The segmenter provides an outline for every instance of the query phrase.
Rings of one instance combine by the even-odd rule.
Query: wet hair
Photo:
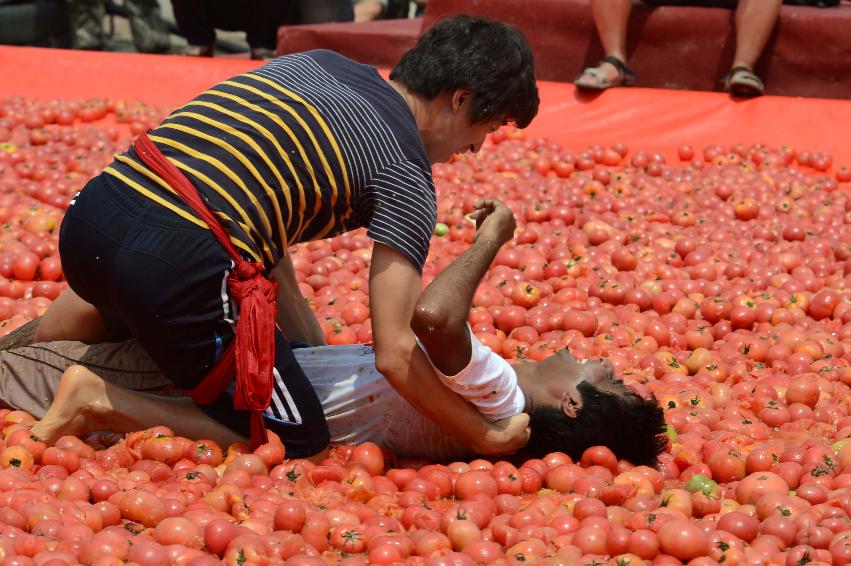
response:
[[[440,94],[468,87],[474,95],[470,116],[471,124],[501,119],[525,129],[538,112],[539,99],[535,76],[533,55],[524,35],[513,26],[476,17],[457,15],[438,22],[424,34],[413,48],[406,52],[391,72],[390,79],[400,83],[413,93],[430,101]]]
[[[658,464],[658,456],[666,449],[668,441],[663,411],[655,398],[645,399],[633,392],[618,394],[603,391],[584,381],[577,386],[582,399],[582,405],[575,418],[568,417],[560,407],[550,406],[534,407],[530,414],[531,437],[526,447],[529,457],[539,458],[553,451],[562,451],[577,461],[586,449],[592,446],[602,445],[610,448],[619,459],[626,459],[634,465],[646,465],[654,467]]]

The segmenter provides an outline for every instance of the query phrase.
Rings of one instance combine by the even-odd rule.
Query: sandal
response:
[[[627,66],[623,61],[614,56],[607,56],[595,67],[586,68],[579,77],[574,80],[574,85],[581,89],[602,91],[615,86],[630,86],[635,82],[636,78],[634,71]],[[618,76],[612,80],[608,80],[604,73],[598,67],[604,63],[608,63],[616,68],[618,72]],[[578,82],[584,77],[590,77],[594,79],[595,83],[594,85],[585,84]]]
[[[189,44],[182,50],[181,54],[185,56],[196,57],[214,57],[215,51],[215,44],[203,45],[197,45]]]
[[[752,97],[764,95],[764,84],[759,77],[755,75],[751,69],[743,66],[737,66],[730,69],[723,79],[722,83],[725,91],[730,92],[732,95],[742,97]]]

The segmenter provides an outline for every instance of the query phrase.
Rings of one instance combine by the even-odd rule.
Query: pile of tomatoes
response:
[[[59,223],[72,198],[92,176],[108,165],[119,146],[120,138],[138,134],[161,121],[164,111],[143,103],[100,99],[40,102],[19,97],[10,97],[0,101],[0,234],[0,335],[6,334],[44,312],[47,306],[66,286],[57,249]]]
[[[427,284],[472,242],[475,227],[468,217],[480,197],[498,197],[513,209],[519,225],[515,237],[500,252],[475,295],[468,322],[481,341],[513,362],[538,361],[567,346],[578,358],[608,356],[618,375],[644,395],[654,394],[665,410],[670,446],[657,469],[620,462],[607,447],[590,447],[576,463],[557,448],[540,461],[403,462],[372,444],[336,447],[321,464],[286,458],[286,448],[274,439],[251,454],[242,444],[223,448],[211,440],[185,439],[162,427],[118,437],[64,438],[50,448],[28,434],[31,417],[20,411],[0,410],[0,566],[118,565],[389,564],[724,564],[851,564],[851,174],[822,153],[753,145],[680,147],[677,157],[598,145],[574,152],[506,128],[492,135],[481,152],[433,168],[438,194],[438,222],[423,277]],[[70,197],[125,144],[129,118],[131,136],[159,119],[158,111],[147,106],[113,102],[45,103],[13,99],[0,102],[0,314],[5,333],[40,313],[64,286],[56,249],[57,228]],[[297,246],[290,250],[299,283],[332,345],[372,341],[367,284],[372,244],[362,230]]]

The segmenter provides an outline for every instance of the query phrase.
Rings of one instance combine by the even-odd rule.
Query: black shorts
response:
[[[181,389],[190,390],[200,383],[234,338],[235,306],[227,291],[226,280],[233,262],[210,231],[196,225],[144,196],[108,174],[101,174],[90,181],[69,207],[61,226],[59,249],[66,278],[71,288],[83,299],[97,308],[115,341],[134,336],[168,377]],[[329,434],[321,404],[281,333],[277,331],[275,349],[276,380],[272,403],[267,412],[273,419],[266,424],[285,441],[288,454],[297,457],[316,453],[328,446]],[[202,408],[217,420],[247,437],[249,429],[249,412],[234,411],[230,395],[225,393],[211,405]]]

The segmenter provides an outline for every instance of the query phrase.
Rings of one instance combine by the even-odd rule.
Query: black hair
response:
[[[539,98],[535,79],[533,54],[524,35],[513,26],[476,17],[457,15],[438,22],[424,34],[413,48],[406,52],[391,72],[390,79],[399,82],[414,94],[430,100],[444,92],[451,92],[460,88],[469,88],[473,94],[473,104],[469,118],[473,124],[499,119],[525,129],[538,112]]]
[[[582,405],[575,418],[567,416],[561,408],[553,406],[534,407],[530,413],[531,437],[526,447],[529,457],[540,458],[553,451],[562,451],[578,462],[586,448],[601,445],[609,447],[619,459],[626,459],[634,465],[658,466],[658,457],[667,447],[668,441],[663,411],[655,398],[646,399],[634,392],[619,394],[602,391],[583,380],[577,387],[582,398]]]

